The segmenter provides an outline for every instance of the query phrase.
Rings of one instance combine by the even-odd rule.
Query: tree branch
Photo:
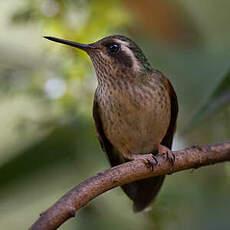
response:
[[[93,177],[86,180],[68,192],[62,197],[52,206],[40,215],[39,219],[30,227],[30,230],[51,230],[56,229],[68,219],[75,216],[75,212],[85,205],[91,200],[97,196],[115,187],[134,181],[154,176],[169,174],[184,170],[213,164],[230,160],[230,142],[227,142],[210,145],[189,147],[178,151],[174,151],[175,157],[175,162],[173,166],[170,164],[165,155],[158,155],[157,158],[158,163],[152,171],[150,166],[140,159],[119,165],[109,169]]]

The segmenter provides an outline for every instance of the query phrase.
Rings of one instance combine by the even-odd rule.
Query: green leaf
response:
[[[227,72],[227,73],[222,79],[216,88],[209,97],[207,101],[198,110],[192,118],[191,120],[185,128],[183,133],[188,133],[186,132],[190,131],[199,125],[206,119],[207,119],[224,108],[230,104],[230,71]]]

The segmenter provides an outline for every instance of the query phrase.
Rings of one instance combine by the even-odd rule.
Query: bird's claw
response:
[[[166,154],[167,158],[171,164],[172,165],[174,165],[175,161],[175,154],[171,151],[167,151]]]
[[[166,155],[167,159],[173,167],[173,164],[174,166],[175,160],[176,158],[174,153],[168,148],[166,146],[160,145],[158,149],[159,152],[158,153],[162,155]]]
[[[154,170],[154,166],[158,165],[158,161],[156,157],[151,153],[147,154],[144,154],[132,155],[133,160],[140,159],[142,159],[146,165],[146,166],[151,168],[152,172]]]
[[[148,164],[151,168],[152,172],[154,170],[154,166],[158,165],[158,161],[156,157],[155,158],[154,154],[150,153],[146,155],[148,155],[147,159],[148,163]]]
[[[151,153],[145,155],[148,155],[148,157],[146,157],[146,162],[149,167],[151,167],[152,172],[154,170],[154,166],[158,165],[158,161],[156,157]]]

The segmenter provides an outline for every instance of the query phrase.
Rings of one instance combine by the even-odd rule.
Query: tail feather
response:
[[[139,212],[147,208],[157,195],[163,183],[165,176],[156,176],[158,177],[153,177],[129,183],[122,186],[121,187],[123,190],[132,201],[133,199],[133,208],[134,212]],[[113,148],[110,150],[110,154],[108,154],[108,157],[112,167],[123,163],[127,160],[120,158],[121,154],[120,153],[116,151],[117,150]]]
[[[133,200],[133,208],[134,212],[139,212],[147,208],[157,195],[162,185],[165,176],[156,176],[158,177],[153,177],[137,181],[131,182],[133,183],[126,184],[122,186],[123,191],[127,194],[130,199]]]

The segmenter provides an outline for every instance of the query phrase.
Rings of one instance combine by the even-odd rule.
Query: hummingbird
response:
[[[154,162],[156,154],[165,154],[169,160],[173,165],[175,158],[171,150],[173,138],[175,132],[178,109],[177,97],[172,85],[166,76],[156,69],[152,68],[143,52],[140,48],[134,41],[127,37],[122,35],[112,35],[89,44],[83,44],[72,41],[62,39],[48,36],[43,37],[52,41],[75,47],[84,51],[88,54],[93,64],[96,74],[98,84],[94,96],[93,114],[98,138],[103,150],[107,155],[109,161],[112,167],[136,159],[142,159],[146,162],[151,163],[153,167],[157,162]],[[163,175],[132,182],[121,186],[123,190],[133,202],[133,211],[138,212],[148,208],[155,199],[163,183],[165,176]]]

